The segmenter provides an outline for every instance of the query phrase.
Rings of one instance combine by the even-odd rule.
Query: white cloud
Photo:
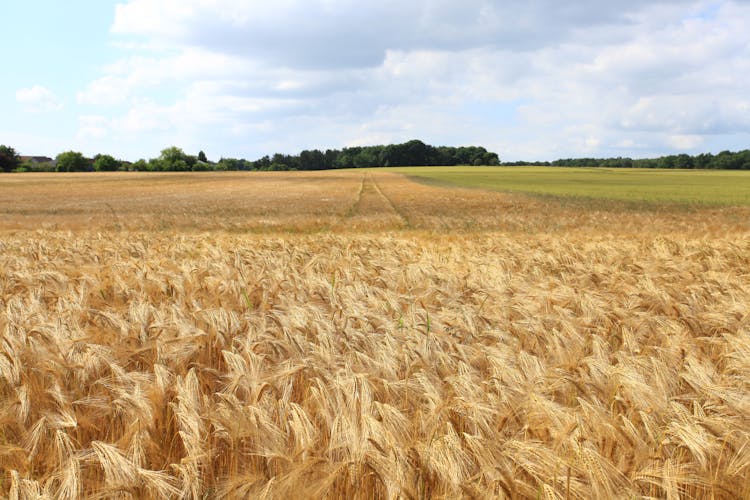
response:
[[[669,142],[675,149],[680,150],[689,150],[693,149],[703,143],[704,140],[702,136],[694,135],[674,135],[669,137]]]
[[[19,89],[16,93],[16,101],[22,105],[24,111],[38,113],[56,111],[62,109],[62,103],[54,93],[45,87],[40,85],[35,85],[31,87]]]
[[[96,140],[104,138],[107,135],[109,126],[109,121],[106,117],[93,115],[79,116],[79,128],[78,139],[83,141],[88,140]]]
[[[497,150],[505,158],[543,159],[581,155],[652,155],[722,143],[750,137],[750,103],[746,89],[750,87],[750,8],[747,1],[661,0],[559,2],[555,0],[518,1],[386,0],[370,4],[352,0],[280,0],[273,2],[234,0],[130,0],[118,6],[112,30],[126,56],[104,67],[102,75],[77,94],[79,103],[111,111],[107,113],[108,134],[149,134],[149,140],[189,141],[185,149],[203,148],[206,141],[226,154],[252,156],[274,152],[270,148],[291,152],[307,148],[415,139],[451,144],[481,144]]]
[[[110,106],[126,102],[129,96],[131,84],[126,79],[111,75],[108,75],[89,83],[85,89],[77,93],[77,102],[80,104],[100,106]]]
[[[180,46],[199,46],[261,59],[290,67],[371,67],[379,65],[388,49],[419,50],[461,50],[483,46],[514,50],[529,50],[568,40],[581,25],[588,28],[628,22],[630,17],[652,3],[646,0],[614,0],[604,3],[596,1],[562,2],[555,0],[509,0],[501,2],[490,0],[414,0],[407,2],[392,0],[364,3],[357,0],[283,0],[272,2],[236,0],[133,0],[118,6],[112,31],[116,33],[141,35]]]

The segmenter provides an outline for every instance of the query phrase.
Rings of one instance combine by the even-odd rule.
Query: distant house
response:
[[[20,156],[20,160],[22,164],[27,163],[33,165],[48,164],[55,165],[56,161],[52,158],[44,156]]]
[[[47,163],[53,162],[55,161],[51,158],[43,156],[20,156],[21,163],[30,163],[34,164]]]

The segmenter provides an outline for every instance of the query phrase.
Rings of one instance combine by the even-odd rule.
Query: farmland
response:
[[[647,203],[581,201],[578,197],[531,197],[474,180],[416,182],[392,170],[319,172],[160,174],[156,173],[0,175],[0,495],[16,498],[95,496],[133,498],[268,497],[386,498],[475,497],[544,498],[683,497],[748,498],[750,488],[750,208],[723,201],[652,197]],[[574,182],[566,194],[580,195]]]
[[[410,175],[415,178],[461,186],[566,197],[588,198],[639,202],[711,205],[750,205],[750,173],[743,171],[719,170],[671,170],[604,168],[518,167],[414,167],[392,170]]]

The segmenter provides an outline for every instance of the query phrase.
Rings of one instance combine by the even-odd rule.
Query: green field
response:
[[[750,171],[622,169],[594,168],[528,167],[410,167],[388,169],[421,180],[468,187],[566,197],[609,199],[649,202],[670,202],[684,204],[719,205],[750,205]]]

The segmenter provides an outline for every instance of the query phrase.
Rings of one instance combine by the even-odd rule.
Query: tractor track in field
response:
[[[388,196],[385,194],[372,175],[372,173],[368,173],[371,182],[373,186],[379,195],[384,201],[393,211],[398,217],[401,221],[402,225],[407,228],[412,227],[409,221]]]
[[[359,206],[362,199],[367,173],[364,173],[362,176],[357,195],[353,204],[351,205],[346,213],[345,218],[350,218],[357,214],[359,210]]]
[[[410,223],[396,207],[390,198],[384,193],[371,172],[364,172],[359,187],[355,200],[340,221],[341,226],[357,229],[382,229],[386,228],[401,229],[410,227]]]

